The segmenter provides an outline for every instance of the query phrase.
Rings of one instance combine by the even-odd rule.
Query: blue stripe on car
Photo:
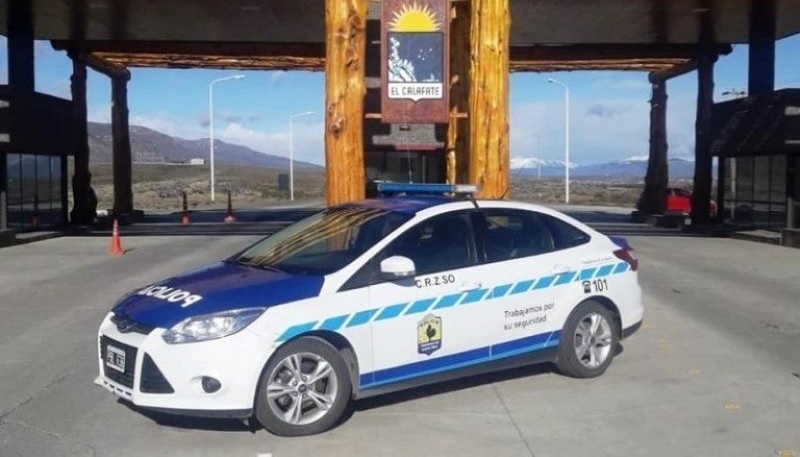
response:
[[[320,326],[319,329],[324,330],[329,330],[334,331],[341,327],[346,321],[349,316],[347,315],[338,316],[326,319]]]
[[[372,309],[358,312],[354,314],[350,321],[348,322],[347,327],[351,327],[364,324],[370,321],[372,317],[379,309]]]
[[[467,292],[465,297],[461,302],[461,304],[468,304],[477,302],[482,301],[484,297],[490,289],[478,289]]]
[[[604,265],[599,268],[596,273],[595,278],[601,278],[609,275],[613,269],[615,265],[614,264],[610,264],[608,265]]]
[[[494,345],[443,356],[436,358],[362,374],[360,378],[360,388],[367,389],[395,382],[478,364],[556,346],[559,342],[560,330],[536,335]]]
[[[541,278],[537,281],[532,279],[497,286],[441,296],[422,299],[409,303],[403,303],[362,311],[349,315],[342,315],[328,318],[321,322],[315,321],[294,325],[288,328],[276,341],[281,342],[292,338],[298,335],[315,329],[331,331],[339,331],[346,327],[353,327],[365,324],[371,321],[376,322],[397,318],[401,316],[414,314],[451,307],[457,304],[469,304],[500,297],[513,295],[533,290],[539,290],[562,285],[575,281],[593,277],[597,278],[628,271],[629,267],[626,261],[597,267],[585,268],[579,272],[575,272]]]
[[[410,308],[406,311],[405,315],[419,313],[427,311],[433,304],[435,302],[435,298],[425,299],[414,302]]]
[[[454,294],[448,295],[441,297],[435,305],[433,309],[439,309],[454,306],[460,299],[463,295],[463,293]]]
[[[380,314],[376,317],[375,321],[394,318],[401,314],[402,312],[408,304],[404,303],[390,306],[383,309]]]
[[[546,288],[551,286],[556,277],[554,276],[546,276],[548,277],[543,277],[539,279],[533,289],[538,290]]]
[[[514,286],[511,292],[512,295],[527,292],[531,287],[534,284],[535,280],[526,280],[518,283]]]
[[[491,299],[496,298],[500,298],[506,295],[513,285],[513,283],[511,284],[507,284],[495,287],[488,298]]]

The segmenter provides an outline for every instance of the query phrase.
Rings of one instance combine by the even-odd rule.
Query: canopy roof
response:
[[[54,40],[56,46],[66,48],[69,41],[77,40],[84,51],[111,63],[126,66],[317,69],[324,68],[324,0],[74,0],[33,0],[35,39]],[[699,44],[731,44],[748,42],[751,7],[759,0],[510,0],[512,23],[511,31],[512,69],[541,71],[559,69],[616,69],[661,70],[685,63],[695,55]],[[776,0],[776,38],[782,38],[800,32],[800,3],[796,0]],[[6,5],[9,0],[0,0],[0,33],[6,34]],[[371,18],[379,7],[380,2],[370,2]],[[709,24],[706,32],[701,34],[702,22]]]

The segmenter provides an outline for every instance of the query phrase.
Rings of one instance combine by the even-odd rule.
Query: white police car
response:
[[[556,211],[526,203],[422,196],[366,200],[331,208],[296,223],[228,259],[139,289],[122,298],[99,326],[99,385],[140,407],[179,414],[219,417],[255,418],[272,433],[291,436],[317,433],[334,426],[351,400],[436,381],[523,364],[554,360],[561,373],[577,377],[600,376],[611,363],[617,342],[640,326],[643,311],[635,257],[623,239],[612,239]]]

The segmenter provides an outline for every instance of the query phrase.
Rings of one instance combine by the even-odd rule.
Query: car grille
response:
[[[110,379],[119,384],[129,388],[133,388],[137,350],[133,347],[101,335],[100,342],[100,355],[105,377]],[[106,356],[109,344],[125,352],[125,368],[123,373],[110,367],[106,364]]]
[[[119,332],[124,333],[128,333],[132,332],[147,335],[153,331],[155,327],[136,322],[131,319],[127,316],[114,314],[111,318],[111,321],[116,327]]]
[[[174,393],[174,389],[161,372],[158,367],[149,355],[146,352],[143,359],[142,372],[140,382],[140,390],[144,393],[165,394],[170,393]]]

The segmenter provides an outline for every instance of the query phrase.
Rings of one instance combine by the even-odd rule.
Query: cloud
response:
[[[629,157],[645,155],[649,150],[649,105],[647,97],[636,98],[599,100],[573,99],[571,108],[570,147],[570,163],[588,164],[619,160]],[[537,101],[512,104],[510,114],[510,145],[512,157],[521,158],[535,157],[547,160],[564,160],[565,154],[564,137],[564,106],[561,100]],[[670,157],[694,157],[694,133],[695,109],[692,94],[675,94],[671,97],[667,115],[669,152]]]
[[[90,122],[107,123],[111,123],[111,102],[89,106],[87,107],[88,115],[88,119]]]
[[[273,86],[279,86],[282,81],[283,80],[286,73],[285,71],[271,71],[270,74],[270,84]]]
[[[257,151],[288,157],[289,153],[289,136],[288,125],[282,130],[269,132],[251,129],[239,123],[228,123],[224,128],[215,131],[215,137],[223,141],[246,146]],[[293,155],[295,160],[321,164],[324,160],[324,123],[320,121],[308,123],[296,121],[293,126]]]
[[[587,114],[591,116],[595,116],[603,118],[609,118],[619,114],[622,112],[620,107],[615,107],[610,105],[604,104],[596,104],[589,107],[586,111]]]

